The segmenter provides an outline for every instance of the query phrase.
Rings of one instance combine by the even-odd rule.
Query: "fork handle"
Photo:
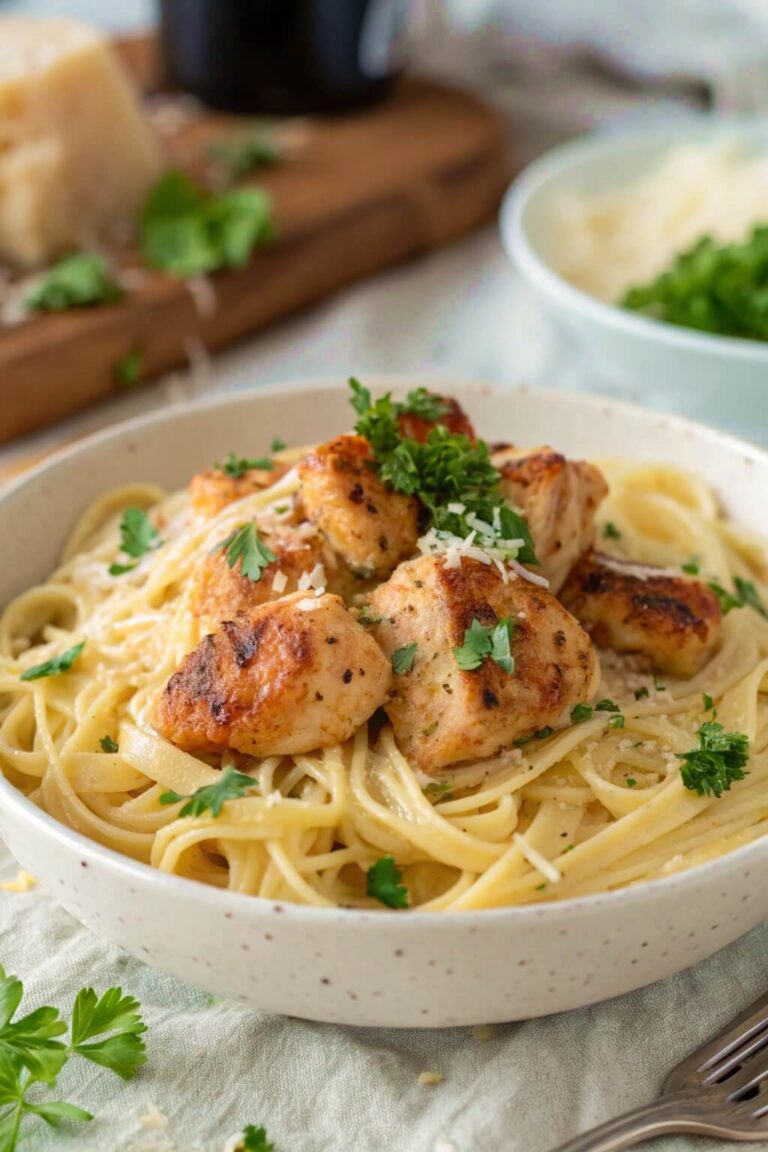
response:
[[[643,1141],[674,1133],[700,1133],[708,1131],[705,1115],[700,1114],[693,1101],[670,1095],[653,1101],[604,1124],[572,1140],[558,1148],[553,1152],[622,1152]]]

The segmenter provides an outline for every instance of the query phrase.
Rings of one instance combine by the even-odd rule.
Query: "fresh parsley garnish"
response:
[[[594,706],[595,711],[602,711],[615,713],[620,712],[620,708],[612,700],[605,698],[597,702]]]
[[[621,538],[622,535],[620,531],[613,522],[609,521],[603,525],[602,534],[604,538],[617,540]]]
[[[263,1126],[255,1126],[250,1124],[245,1127],[242,1136],[242,1152],[274,1152],[274,1144],[268,1140],[267,1133]]]
[[[264,470],[272,470],[273,462],[269,457],[254,458],[254,459],[239,457],[230,452],[226,460],[222,462],[215,462],[213,466],[215,470],[220,471],[232,478],[239,479],[248,471],[253,469]]]
[[[623,729],[625,726],[625,717],[622,715],[614,715],[609,722],[608,727],[612,729]]]
[[[218,817],[227,801],[244,797],[258,786],[257,781],[252,777],[238,771],[229,765],[222,771],[219,779],[214,784],[202,786],[189,796],[182,795],[170,790],[162,793],[159,798],[160,805],[168,805],[186,801],[179,814],[182,817],[197,817],[209,810],[213,817]]]
[[[0,967],[0,1147],[3,1152],[15,1152],[25,1120],[37,1117],[56,1129],[66,1122],[88,1122],[94,1117],[78,1106],[57,1100],[40,1100],[38,1092],[29,1100],[29,1090],[44,1084],[53,1087],[60,1073],[71,1057],[77,1056],[109,1069],[125,1080],[130,1079],[147,1060],[143,1037],[146,1027],[141,1019],[138,1002],[119,988],[110,988],[99,998],[91,988],[84,988],[78,993],[73,1006],[69,1041],[63,1039],[69,1027],[57,1008],[45,1006],[14,1020],[23,996],[23,984]]]
[[[276,453],[282,451],[287,447],[286,442],[279,437],[273,437],[270,447],[271,452]]]
[[[736,575],[734,579],[734,589],[732,593],[715,580],[709,581],[708,586],[716,595],[723,615],[727,615],[731,610],[747,607],[751,607],[768,620],[768,610],[762,600],[753,582]]]
[[[236,179],[256,170],[275,166],[279,160],[279,151],[269,131],[263,124],[253,123],[241,131],[214,140],[210,145],[208,151],[212,160],[226,171],[227,175],[232,179]]]
[[[714,704],[713,697],[707,692],[702,693],[703,705],[704,711],[714,711]]]
[[[52,659],[29,668],[22,673],[20,677],[21,681],[32,681],[58,675],[71,669],[81,654],[85,646],[85,639]]]
[[[108,735],[100,738],[99,743],[103,752],[113,754],[119,752],[119,746],[117,742],[113,740],[111,736]]]
[[[391,659],[392,668],[395,675],[402,675],[408,673],[412,669],[417,650],[417,643],[412,643],[393,652]]]
[[[485,659],[489,658],[509,674],[515,673],[515,660],[511,653],[510,643],[514,632],[514,621],[510,618],[504,618],[494,625],[486,626],[474,617],[469,628],[465,630],[463,644],[454,648],[454,654],[459,668],[463,671],[471,671],[479,668]]]
[[[688,560],[681,565],[681,570],[688,575],[698,575],[700,572],[700,561],[698,556],[691,556]]]
[[[408,394],[404,402],[395,402],[389,393],[373,402],[370,392],[354,379],[350,379],[351,403],[358,416],[354,431],[370,443],[381,479],[391,490],[418,498],[439,537],[464,540],[472,533],[476,545],[491,552],[501,560],[515,559],[524,564],[538,564],[527,521],[505,501],[501,489],[501,476],[491,461],[488,446],[482,441],[472,442],[467,435],[453,433],[445,425],[435,423],[424,442],[401,435],[398,417],[415,409],[423,412],[436,399],[420,388]]]
[[[446,799],[451,795],[452,783],[448,780],[435,781],[430,782],[425,789],[425,795],[433,799]]]
[[[642,686],[634,691],[634,696],[637,701],[648,698],[650,693],[649,694],[649,690],[646,686]]]
[[[626,777],[626,783],[627,787],[632,788],[636,787],[637,783],[636,779],[630,777]]]
[[[421,387],[408,392],[404,403],[399,407],[403,414],[407,414],[422,418],[427,421],[436,422],[451,411],[451,406],[442,397],[429,393],[426,388]]]
[[[624,307],[665,322],[716,334],[763,340],[768,339],[768,314],[765,304],[766,269],[768,265],[768,227],[758,224],[745,240],[723,245],[706,235],[675,258],[671,266],[649,283],[629,288],[621,302]]]
[[[710,721],[701,725],[698,731],[700,748],[676,756],[683,761],[681,776],[684,786],[691,791],[696,791],[700,796],[711,795],[719,798],[723,792],[729,790],[733,782],[743,779],[746,774],[744,770],[749,760],[749,740],[746,734],[735,732],[726,732],[723,725],[714,721]]]
[[[24,303],[28,309],[40,311],[62,311],[70,308],[92,306],[115,302],[123,297],[125,291],[111,275],[103,258],[95,254],[82,253],[66,257],[56,263],[49,269],[44,278],[27,293]]]
[[[214,551],[223,551],[229,568],[234,568],[240,560],[240,574],[254,582],[260,581],[263,570],[276,560],[276,555],[260,540],[254,522],[252,522],[236,530],[216,546]]]
[[[115,378],[120,385],[128,388],[136,386],[141,381],[142,367],[142,355],[138,349],[132,349],[126,353],[116,362],[114,370]]]
[[[591,719],[593,715],[593,709],[591,705],[583,703],[578,703],[571,709],[571,719],[573,724],[579,724],[587,721]]]
[[[247,263],[254,248],[267,242],[272,236],[272,207],[270,197],[263,190],[253,187],[235,189],[216,195],[207,195],[187,176],[177,170],[165,174],[150,192],[141,215],[140,228],[143,255],[149,265],[182,277],[191,277],[205,274],[224,267],[242,267]]]
[[[366,876],[366,894],[392,909],[404,909],[409,907],[409,896],[408,889],[402,883],[402,872],[398,869],[393,856],[384,856],[368,869]]]
[[[120,523],[121,545],[121,551],[134,558],[139,558],[158,547],[161,543],[160,535],[157,529],[143,510],[136,507],[127,507],[124,512]]]

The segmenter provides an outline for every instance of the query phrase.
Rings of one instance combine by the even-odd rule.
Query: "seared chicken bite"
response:
[[[316,525],[332,547],[353,570],[362,574],[386,577],[401,560],[415,553],[418,534],[418,504],[415,499],[389,491],[372,470],[373,458],[368,442],[362,437],[346,434],[320,446],[301,460],[298,467],[301,486],[299,496],[304,513]]]
[[[268,488],[289,471],[289,466],[274,462],[273,469],[248,469],[239,476],[232,476],[220,469],[209,469],[195,475],[189,485],[190,506],[194,514],[208,518],[215,516],[225,506],[253,493]]]
[[[242,575],[240,560],[231,568],[223,551],[217,550],[207,555],[200,561],[191,578],[189,596],[190,609],[195,616],[201,617],[209,629],[214,630],[221,622],[295,590],[302,575],[314,571],[317,565],[323,565],[323,587],[331,587],[333,572],[325,569],[326,552],[321,541],[317,536],[308,539],[286,529],[281,537],[274,539],[267,536],[264,541],[277,558],[262,570],[260,579],[256,581]]]
[[[564,721],[575,703],[588,700],[597,686],[599,667],[591,641],[576,621],[551,594],[520,577],[505,584],[496,568],[465,557],[458,567],[446,567],[441,557],[425,556],[401,565],[386,584],[380,585],[371,596],[367,614],[377,621],[370,630],[388,656],[415,643],[416,653],[410,671],[395,677],[391,697],[385,705],[399,748],[418,766],[429,773],[460,761],[486,757],[543,727]],[[508,617],[512,624],[511,652],[516,665],[512,674],[488,657],[472,671],[460,670],[454,649],[463,645],[465,632],[475,620],[487,628]]]
[[[183,661],[155,702],[152,719],[157,730],[180,748],[193,753],[217,752],[228,748],[258,757],[304,753],[347,740],[385,700],[391,677],[390,664],[375,642],[347,611],[341,599],[329,593],[317,598],[300,593],[253,609],[236,620],[224,622],[220,631],[206,637]]]
[[[609,490],[604,478],[598,467],[583,461],[572,461],[546,446],[535,450],[521,450],[510,447],[493,452],[492,461],[502,474],[502,490],[507,500],[522,511],[530,528],[537,556],[541,564],[540,572],[549,579],[551,592],[556,594],[562,586],[573,564],[593,541],[595,512]]]
[[[590,633],[596,644],[623,653],[638,653],[647,656],[655,669],[685,678],[694,676],[712,655],[720,640],[722,617],[717,596],[701,582],[666,573],[660,569],[639,565],[590,551],[582,558],[572,572],[561,594],[562,600]]]
[[[476,439],[475,431],[471,422],[459,403],[455,399],[429,392],[429,396],[441,401],[447,410],[438,420],[429,420],[421,416],[408,412],[401,413],[398,418],[398,427],[401,435],[422,442],[426,441],[431,430],[438,424],[447,427],[452,434],[462,434],[466,436],[474,443]]]

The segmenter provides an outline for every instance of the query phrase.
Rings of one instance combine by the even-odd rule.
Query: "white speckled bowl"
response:
[[[280,1013],[346,1024],[422,1027],[506,1021],[574,1008],[630,991],[697,962],[752,928],[768,914],[768,838],[683,874],[609,894],[542,906],[474,913],[440,914],[316,910],[227,893],[154,871],[83,838],[45,815],[0,777],[0,832],[22,865],[46,883],[55,899],[86,925],[152,965],[216,994]],[[351,423],[345,388],[320,384],[259,390],[134,421],[86,440],[32,472],[0,497],[0,532],[6,561],[0,568],[0,604],[50,571],[78,511],[106,487],[139,479],[179,487],[197,470],[232,450],[258,455],[277,433],[293,444],[329,437]],[[466,404],[482,435],[528,443],[551,442],[566,451],[590,456],[617,455],[664,460],[696,470],[715,485],[731,515],[753,530],[761,530],[768,493],[768,456],[731,438],[680,420],[603,399],[458,384],[446,387]]]

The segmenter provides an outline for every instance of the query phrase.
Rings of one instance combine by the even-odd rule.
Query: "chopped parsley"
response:
[[[15,1152],[24,1125],[36,1117],[55,1129],[66,1123],[88,1122],[93,1119],[91,1114],[78,1106],[58,1100],[41,1100],[39,1094],[42,1084],[54,1088],[59,1073],[72,1057],[80,1057],[110,1070],[127,1081],[147,1060],[143,1035],[146,1031],[136,1000],[117,987],[109,989],[99,998],[92,988],[81,989],[74,1002],[70,1027],[55,1007],[41,1007],[14,1020],[14,1016],[23,998],[23,983],[0,967],[0,1146],[3,1152]],[[30,1088],[36,1088],[33,1100],[27,1098]],[[62,1039],[69,1029],[69,1039]]]
[[[287,447],[286,442],[279,437],[273,437],[270,447],[271,452],[275,453],[282,451]]]
[[[20,679],[24,681],[32,681],[58,675],[71,669],[81,654],[85,646],[85,641],[83,640],[59,655],[43,663],[30,667],[21,674]]]
[[[593,709],[591,705],[582,703],[578,703],[573,708],[571,712],[571,719],[574,724],[579,724],[587,721],[591,719],[593,715]]]
[[[710,581],[708,586],[716,595],[723,615],[727,615],[733,609],[748,607],[752,608],[768,620],[768,611],[753,582],[736,575],[734,579],[734,588],[733,592],[724,588],[715,580]]]
[[[691,556],[688,560],[681,565],[681,570],[688,575],[698,575],[700,572],[700,561],[698,556]]]
[[[441,780],[439,781],[434,781],[428,784],[425,790],[425,795],[434,799],[446,799],[450,797],[451,793],[452,785],[449,780]]]
[[[491,461],[488,446],[483,441],[473,442],[466,435],[453,433],[444,425],[436,423],[423,442],[401,435],[398,421],[401,415],[414,411],[421,413],[427,410],[437,419],[433,401],[443,402],[420,389],[410,392],[403,403],[393,401],[389,393],[373,402],[369,390],[350,378],[351,403],[358,416],[354,430],[370,443],[381,479],[391,490],[418,498],[439,538],[464,540],[472,533],[475,544],[503,560],[515,559],[524,564],[538,564],[531,535],[526,520],[505,501],[501,489],[501,476]]]
[[[489,658],[510,675],[515,672],[515,660],[511,653],[510,643],[514,632],[514,621],[510,618],[505,618],[490,626],[485,626],[474,617],[469,628],[465,630],[463,645],[454,647],[454,654],[459,668],[463,671],[472,671],[480,667],[485,659]]]
[[[650,693],[648,687],[642,686],[635,690],[634,695],[637,701],[648,698]]]
[[[611,729],[623,729],[625,726],[625,717],[622,715],[615,715],[610,720],[608,726]]]
[[[272,460],[268,457],[254,458],[254,459],[238,457],[231,451],[224,462],[215,462],[213,466],[215,470],[222,472],[231,478],[240,479],[248,471],[253,469],[264,470],[271,470],[274,465]]]
[[[394,858],[389,855],[381,858],[369,868],[366,874],[366,894],[372,897],[388,907],[395,909],[405,909],[409,907],[409,895],[407,887],[402,884],[402,872],[397,868]]]
[[[210,158],[224,170],[231,179],[235,180],[256,170],[275,166],[279,161],[279,151],[268,129],[262,124],[256,122],[247,126],[244,130],[224,136],[212,141],[208,150]]]
[[[369,627],[382,622],[385,617],[378,615],[373,615],[370,604],[365,604],[360,608],[358,616],[358,622],[364,627]]]
[[[620,531],[612,521],[608,521],[603,525],[602,534],[604,538],[617,540],[621,539],[622,535]]]
[[[223,551],[229,568],[234,568],[239,560],[241,574],[254,582],[260,581],[263,570],[276,560],[276,555],[259,539],[254,521],[236,530],[216,546],[214,551]]]
[[[119,750],[119,746],[117,742],[112,739],[109,735],[100,738],[99,742],[101,749],[106,753],[116,754]]]
[[[105,260],[97,254],[80,253],[68,256],[57,262],[51,267],[40,282],[27,293],[24,303],[28,309],[40,311],[63,311],[71,308],[93,306],[115,302],[123,297],[124,291],[108,270]]]
[[[705,692],[702,693],[703,705],[704,711],[714,711],[714,702],[712,696]]]
[[[126,353],[116,362],[114,370],[115,378],[120,385],[128,388],[136,386],[141,381],[142,369],[142,355],[138,349],[132,349]]]
[[[138,558],[160,546],[162,542],[158,531],[144,511],[136,507],[127,507],[124,512],[120,523],[121,551],[133,558],[133,562],[111,564],[108,569],[110,575],[118,576],[136,568]]]
[[[395,675],[402,675],[412,670],[417,650],[417,644],[413,643],[395,651],[392,655],[391,660],[392,668]]]
[[[535,887],[535,891],[542,892],[546,890],[548,886],[547,882],[543,882]]]
[[[768,341],[768,315],[765,304],[766,269],[768,265],[768,227],[758,224],[747,238],[738,242],[723,244],[706,235],[676,257],[669,267],[648,283],[631,287],[621,301],[623,307],[665,322],[716,334]]]
[[[436,422],[451,411],[451,406],[441,397],[430,393],[423,387],[409,391],[401,410],[406,414],[422,418],[427,421]]]
[[[268,1140],[267,1133],[263,1126],[255,1126],[250,1124],[245,1127],[242,1136],[242,1152],[274,1152],[274,1144]]]
[[[160,805],[168,805],[186,801],[179,814],[182,817],[197,817],[209,810],[213,817],[219,817],[225,802],[243,797],[259,786],[254,778],[238,771],[230,765],[221,772],[220,777],[215,783],[198,788],[193,794],[186,796],[170,790],[163,792],[159,798]]]
[[[253,187],[233,189],[217,195],[207,195],[186,175],[178,171],[167,172],[149,193],[140,220],[141,241],[144,258],[151,266],[182,277],[194,277],[225,267],[243,267],[248,261],[254,248],[267,242],[272,236],[272,207],[270,197],[263,190]]]
[[[743,779],[746,774],[744,770],[749,760],[749,740],[746,734],[735,732],[726,732],[722,724],[712,721],[700,725],[698,732],[699,748],[676,756],[683,761],[681,776],[684,786],[702,796],[709,795],[719,798],[723,792],[729,790],[733,782]]]
[[[606,698],[607,699],[602,699],[594,705],[595,711],[601,711],[617,713],[620,712],[620,707],[618,706],[611,700]]]
[[[636,787],[637,783],[636,779],[630,777],[626,777],[626,783],[627,787],[632,788]]]

